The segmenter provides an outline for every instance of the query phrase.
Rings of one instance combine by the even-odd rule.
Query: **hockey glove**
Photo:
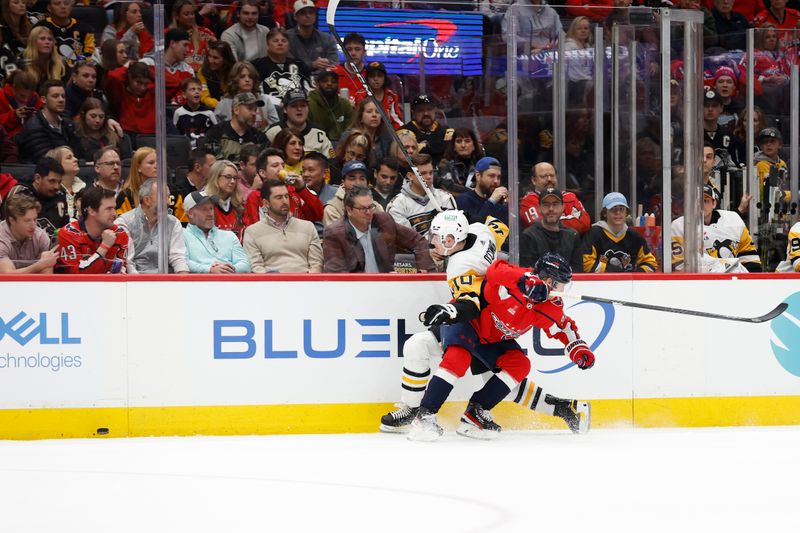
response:
[[[532,273],[527,273],[519,279],[517,284],[518,288],[527,299],[533,302],[538,303],[545,302],[548,298],[549,291],[547,285]]]
[[[453,304],[434,304],[429,306],[424,313],[423,324],[428,327],[455,323],[457,315],[457,310]]]
[[[571,361],[581,369],[588,369],[592,367],[595,361],[595,357],[585,341],[578,339],[567,345],[565,349],[567,352]]]

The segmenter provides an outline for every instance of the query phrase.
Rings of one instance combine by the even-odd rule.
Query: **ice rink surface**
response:
[[[439,532],[443,533],[600,531],[665,532],[800,531],[800,427],[593,430],[582,437],[565,432],[506,432],[495,442],[469,440],[448,432],[438,443],[411,443],[402,435],[316,435],[20,441],[0,441],[0,532],[254,532]]]

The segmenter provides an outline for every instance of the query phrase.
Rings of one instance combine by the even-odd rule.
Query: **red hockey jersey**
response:
[[[518,338],[534,327],[538,327],[546,333],[548,337],[557,339],[565,345],[580,338],[575,323],[564,314],[562,299],[551,299],[541,303],[529,302],[517,286],[519,279],[531,270],[513,265],[503,260],[496,260],[487,270],[481,296],[483,303],[479,316],[470,322],[477,333],[482,343],[493,343]]]
[[[566,226],[576,230],[579,234],[583,234],[587,232],[591,226],[591,219],[588,213],[578,198],[574,193],[567,191],[562,191],[564,211],[560,221]],[[524,196],[520,202],[520,219],[525,229],[530,226],[542,216],[539,210],[539,192],[533,191]]]
[[[74,221],[58,230],[58,243],[59,257],[55,269],[56,273],[84,274],[127,273],[127,257],[129,237],[125,230],[115,225],[111,228],[116,234],[116,240],[104,256],[96,252],[102,240],[95,240],[89,236],[82,221]]]

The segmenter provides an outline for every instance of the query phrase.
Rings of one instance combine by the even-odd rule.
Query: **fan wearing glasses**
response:
[[[393,271],[395,256],[399,250],[411,250],[415,256],[417,271],[422,272],[435,271],[435,266],[429,252],[428,242],[418,233],[410,228],[397,224],[391,216],[384,212],[376,212],[376,206],[369,188],[357,185],[348,190],[344,197],[345,213],[344,217],[326,226],[324,231],[323,248],[324,272],[351,272],[384,273]]]

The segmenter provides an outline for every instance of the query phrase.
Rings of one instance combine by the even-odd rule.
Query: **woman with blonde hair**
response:
[[[45,81],[50,79],[57,80],[65,80],[67,73],[66,63],[58,50],[52,30],[45,26],[37,26],[32,29],[30,33],[27,46],[22,55],[22,62],[25,70],[33,74],[36,79],[37,85],[41,85]]]
[[[231,121],[232,113],[232,102],[235,95],[241,92],[248,92],[254,94],[256,98],[264,102],[264,107],[257,107],[256,117],[253,126],[263,132],[271,125],[279,123],[279,117],[276,109],[270,98],[261,92],[259,75],[252,63],[245,61],[235,63],[231,69],[227,94],[219,102],[215,109],[215,113],[220,122]]]
[[[86,184],[77,176],[80,169],[79,161],[74,153],[72,148],[68,146],[60,146],[47,151],[44,157],[49,157],[58,161],[64,169],[64,172],[61,184],[61,188],[66,195],[67,200],[68,214],[71,221],[77,219],[77,214],[75,210],[75,199],[78,192],[86,187]]]
[[[157,169],[157,158],[155,149],[151,147],[140,147],[133,155],[129,175],[117,197],[116,206],[116,210],[118,214],[122,214],[139,206],[139,188],[144,181],[151,178],[156,178],[158,174]]]
[[[219,230],[233,231],[241,241],[245,227],[243,223],[244,203],[238,184],[239,175],[237,166],[233,162],[222,159],[215,162],[210,168],[205,189],[208,196],[216,196],[218,200],[215,205],[215,223]]]
[[[203,64],[209,48],[209,44],[217,40],[216,35],[210,30],[204,27],[198,27],[196,20],[196,15],[197,7],[194,0],[176,0],[172,7],[171,12],[172,21],[169,28],[180,28],[188,32],[190,37],[189,44],[186,49],[186,56],[184,60],[196,72],[198,73]]]
[[[594,56],[591,23],[589,18],[585,16],[579,16],[574,19],[568,28],[564,45],[566,60],[566,71],[569,82],[568,94],[570,102],[577,103],[583,102],[590,82],[594,76]]]
[[[114,38],[125,44],[129,59],[134,60],[139,59],[152,50],[154,46],[154,38],[147,29],[143,21],[141,3],[135,2],[117,3],[114,22],[104,28],[101,38],[101,44],[107,40]]]
[[[351,160],[357,159],[367,164],[372,148],[372,143],[369,136],[360,130],[353,130],[348,134],[342,136],[342,139],[336,149],[334,158],[330,160],[330,182],[337,185],[341,183],[341,170],[344,164]]]

